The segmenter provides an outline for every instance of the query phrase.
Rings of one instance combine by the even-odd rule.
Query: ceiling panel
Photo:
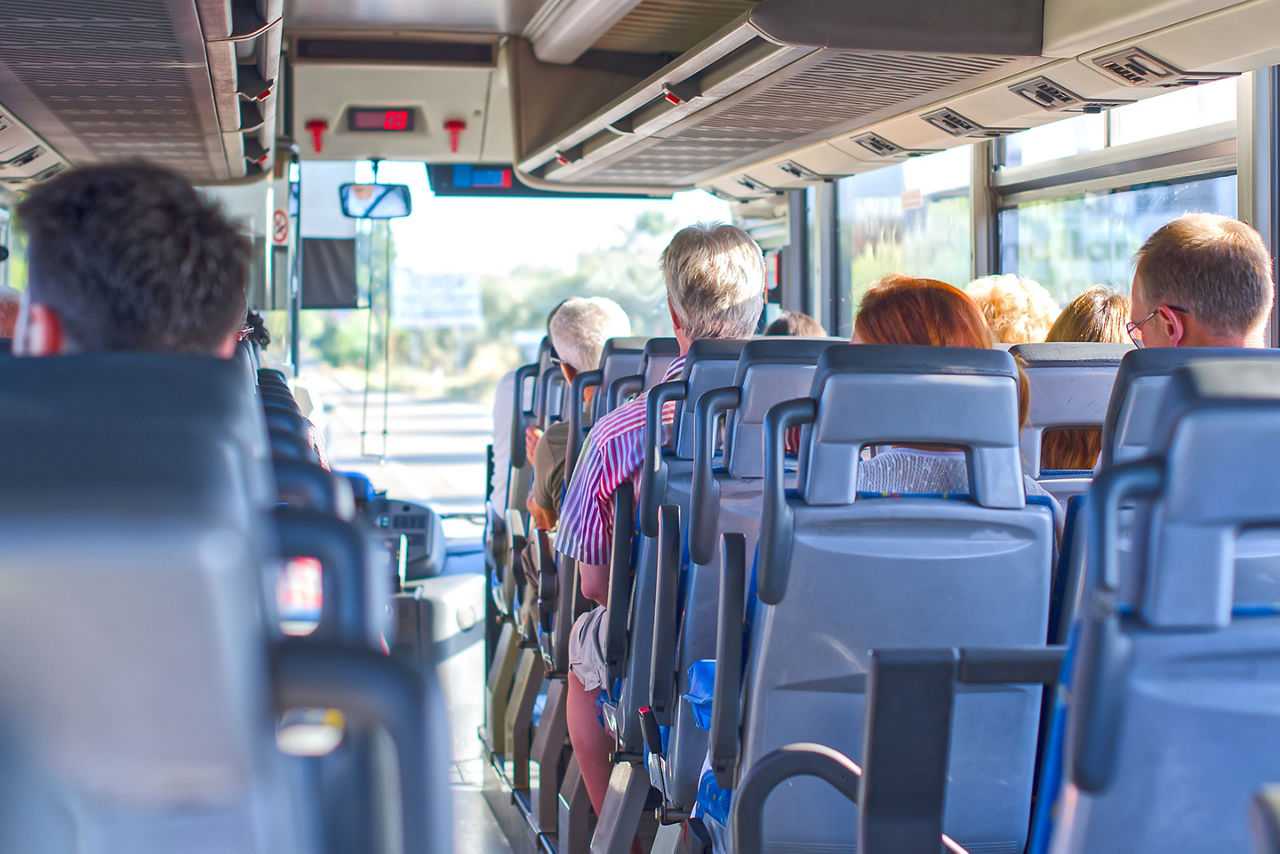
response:
[[[447,32],[451,31],[493,34],[519,34],[542,4],[542,0],[287,0],[285,15],[288,30],[379,31],[395,30]]]
[[[54,0],[41,4],[0,1],[0,92],[6,108],[72,163],[139,156],[168,165],[202,182],[227,178],[227,163],[213,100],[205,47],[194,5],[188,0],[138,0],[127,4]]]
[[[594,44],[595,49],[625,52],[650,53],[678,53],[687,50],[715,31],[755,6],[758,0],[644,0]]]

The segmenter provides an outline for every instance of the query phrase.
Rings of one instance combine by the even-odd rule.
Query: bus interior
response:
[[[0,847],[13,852],[348,852],[576,854],[1280,852],[1280,320],[1272,307],[1259,349],[1167,349],[1036,341],[976,351],[850,344],[861,295],[897,272],[954,283],[1010,273],[1042,282],[1057,309],[1096,283],[1129,292],[1134,253],[1157,228],[1189,211],[1235,217],[1253,226],[1273,259],[1280,244],[1280,0],[50,0],[0,3],[0,287],[24,292],[32,279],[18,203],[43,183],[88,164],[141,159],[175,171],[222,207],[252,241],[246,301],[272,339],[247,337],[230,360],[139,353],[0,359],[0,639]],[[643,464],[612,496],[599,720],[611,740],[607,793],[593,809],[567,720],[574,625],[589,610],[580,568],[530,516],[531,429],[567,423],[566,484],[597,421],[643,395]],[[764,252],[765,292],[758,333],[784,312],[810,314],[823,337],[680,342],[658,259],[676,229],[707,219],[739,225]],[[870,495],[853,477],[865,448],[893,440],[967,449],[972,494]],[[633,328],[569,381],[549,336],[548,310],[573,295],[616,298]],[[1102,430],[1098,466],[1056,471],[1040,458],[1052,430]],[[1030,387],[1030,415],[1018,430],[1017,377]]]

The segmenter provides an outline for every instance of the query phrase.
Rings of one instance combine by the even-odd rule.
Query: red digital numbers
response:
[[[408,111],[402,110],[390,110],[385,113],[383,124],[383,129],[391,131],[399,131],[407,129],[409,120],[409,116]]]

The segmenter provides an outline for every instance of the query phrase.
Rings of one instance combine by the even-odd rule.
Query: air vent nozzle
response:
[[[44,147],[40,145],[36,145],[9,159],[0,162],[0,168],[19,168],[30,163],[42,155],[45,151]]]
[[[860,146],[874,154],[881,156],[891,156],[906,153],[902,147],[874,133],[866,133],[854,138],[853,141]]]
[[[820,180],[824,177],[801,165],[791,160],[782,162],[778,167],[784,172],[798,179],[815,181]]]
[[[1165,62],[1136,47],[1132,47],[1093,59],[1092,63],[1106,73],[1130,86],[1169,88],[1187,87],[1235,76],[1234,72],[1187,72]]]
[[[1134,102],[1124,99],[1096,100],[1085,99],[1068,89],[1043,76],[1039,76],[1008,87],[1010,91],[1044,110],[1053,112],[1098,113],[1105,110]]]
[[[943,108],[921,115],[923,120],[954,137],[982,139],[987,138],[996,138],[1016,131],[1016,129],[986,127],[968,118],[949,108]]]

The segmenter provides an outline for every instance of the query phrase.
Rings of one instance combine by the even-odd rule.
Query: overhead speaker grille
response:
[[[40,4],[4,3],[4,25],[0,30],[0,73],[17,80],[30,96],[3,94],[7,106],[59,149],[79,161],[140,157],[171,165],[195,181],[225,180],[226,166],[210,81],[207,56],[194,3],[175,0],[135,0],[127,4],[102,3],[91,0],[53,0]],[[23,108],[22,97],[33,99],[56,123],[41,119],[40,112]]]

